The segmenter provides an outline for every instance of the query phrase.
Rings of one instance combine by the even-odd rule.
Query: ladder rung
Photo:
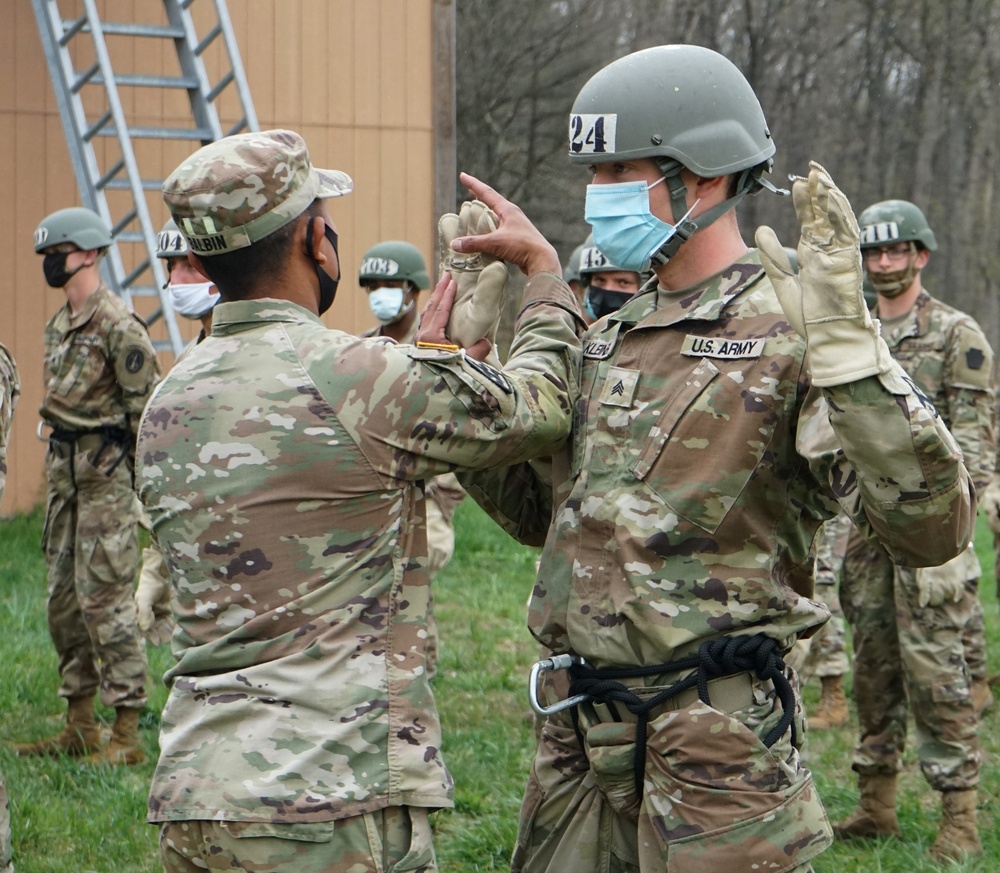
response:
[[[115,178],[125,167],[124,159],[120,159],[103,175],[96,181],[95,187],[102,189],[109,187],[113,187],[118,183],[115,183]]]
[[[102,22],[101,29],[104,33],[109,34],[161,38],[183,38],[185,34],[182,28],[165,25],[152,25],[115,22]]]
[[[86,143],[92,140],[94,136],[101,135],[102,130],[112,121],[113,117],[112,113],[109,109],[93,124],[83,133],[83,138]]]
[[[234,74],[231,71],[221,79],[219,81],[210,91],[207,96],[208,102],[214,102],[218,96],[235,78]]]
[[[207,143],[213,141],[214,137],[211,131],[206,128],[165,128],[143,127],[129,127],[127,133],[134,138],[160,139],[198,140]],[[110,127],[100,132],[100,136],[111,137],[118,136],[117,128]]]
[[[129,287],[130,294],[134,297],[148,298],[159,297],[160,293],[159,289],[149,285]]]
[[[136,87],[157,87],[190,90],[198,88],[198,80],[194,77],[151,76],[153,75],[121,73],[114,76],[116,85],[120,85]],[[103,75],[97,75],[92,78],[93,84],[103,85],[105,81]]]
[[[106,185],[98,186],[110,190],[131,190],[131,183],[126,179],[113,179],[108,181]],[[158,191],[162,189],[163,180],[149,179],[140,179],[141,187],[145,190]]]

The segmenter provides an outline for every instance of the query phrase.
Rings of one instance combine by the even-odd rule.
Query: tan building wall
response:
[[[288,127],[304,135],[316,166],[346,170],[356,182],[353,195],[327,203],[339,232],[343,281],[326,323],[354,332],[368,328],[374,322],[355,280],[360,257],[369,246],[383,239],[403,238],[420,247],[434,275],[435,220],[454,188],[450,84],[452,0],[231,0],[229,10],[261,129]],[[31,236],[38,221],[51,211],[81,203],[30,0],[11,0],[0,5],[0,137],[8,153],[6,196],[0,199],[0,268],[7,279],[0,297],[0,338],[12,349],[21,373],[23,392],[15,421],[2,514],[29,509],[44,499],[43,444],[35,436],[42,390],[42,336],[45,323],[64,301],[63,291],[46,287]],[[183,91],[163,95],[148,91],[122,98],[131,123],[191,124]],[[137,140],[136,155],[144,178],[163,178],[194,146]],[[98,4],[104,21],[164,22],[162,0],[107,0]],[[145,40],[127,59],[144,72],[172,71],[176,60]],[[168,217],[159,196],[147,197],[154,224],[159,227]],[[221,103],[224,129],[238,116]],[[135,307],[144,315],[153,310],[153,300],[138,300]],[[60,8],[66,17],[76,14],[72,0],[61,0]],[[166,337],[161,324],[150,329],[156,338]],[[194,336],[194,324],[183,323],[185,337]],[[205,56],[211,79],[213,61]]]

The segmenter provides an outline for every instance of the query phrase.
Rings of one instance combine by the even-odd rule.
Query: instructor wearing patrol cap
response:
[[[569,434],[579,353],[577,302],[560,277],[556,252],[517,211],[508,215],[527,254],[518,263],[528,276],[520,325],[505,371],[473,359],[445,335],[457,285],[447,273],[428,300],[417,344],[403,345],[326,328],[319,316],[331,306],[341,272],[336,231],[324,199],[348,194],[353,184],[344,173],[314,169],[300,135],[279,130],[231,136],[206,146],[184,161],[164,182],[164,197],[202,270],[220,291],[211,334],[170,371],[143,413],[138,452],[138,490],[170,569],[177,626],[157,765],[150,792],[149,820],[161,824],[161,853],[167,873],[218,868],[315,873],[334,870],[436,871],[428,812],[452,804],[452,782],[441,756],[441,730],[427,675],[428,552],[424,521],[423,482],[448,471],[510,464],[550,454]],[[462,282],[477,296],[479,281],[470,270]],[[472,335],[471,352],[485,345]]]
[[[145,325],[102,281],[98,263],[113,241],[104,220],[87,208],[66,208],[44,218],[35,231],[34,242],[48,285],[65,291],[66,301],[45,328],[45,392],[40,410],[44,426],[39,430],[49,443],[46,459],[48,494],[43,543],[48,570],[48,626],[59,658],[60,694],[68,703],[65,728],[55,736],[16,746],[20,755],[61,754],[90,757],[94,763],[137,764],[145,760],[138,733],[138,717],[146,701],[146,652],[138,627],[131,593],[138,564],[137,515],[132,484],[136,432],[139,418],[158,376],[158,367]],[[102,747],[94,712],[94,696],[99,693],[101,702],[116,712],[110,743]]]

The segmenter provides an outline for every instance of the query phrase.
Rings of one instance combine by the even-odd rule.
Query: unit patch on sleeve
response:
[[[703,337],[689,335],[685,337],[681,353],[687,356],[709,358],[729,359],[758,358],[762,355],[766,340],[762,338],[743,339],[737,338]]]

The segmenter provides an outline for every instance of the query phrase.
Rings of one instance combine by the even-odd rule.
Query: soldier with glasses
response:
[[[980,567],[972,545],[943,566],[923,567],[899,563],[882,545],[854,530],[848,543],[841,584],[841,602],[854,636],[854,691],[861,730],[852,765],[859,778],[859,807],[834,829],[840,838],[900,835],[896,812],[896,782],[906,741],[908,711],[913,711],[921,773],[941,796],[942,820],[931,854],[936,859],[957,859],[982,853],[975,817],[981,757],[978,740],[978,711],[988,703],[983,622],[978,593]],[[932,295],[923,287],[922,274],[938,244],[921,209],[906,200],[886,200],[870,206],[860,215],[861,251],[869,281],[877,293],[876,311],[888,349],[919,390],[932,402],[960,448],[972,480],[980,491],[991,481],[995,456],[993,353],[978,323]]]

